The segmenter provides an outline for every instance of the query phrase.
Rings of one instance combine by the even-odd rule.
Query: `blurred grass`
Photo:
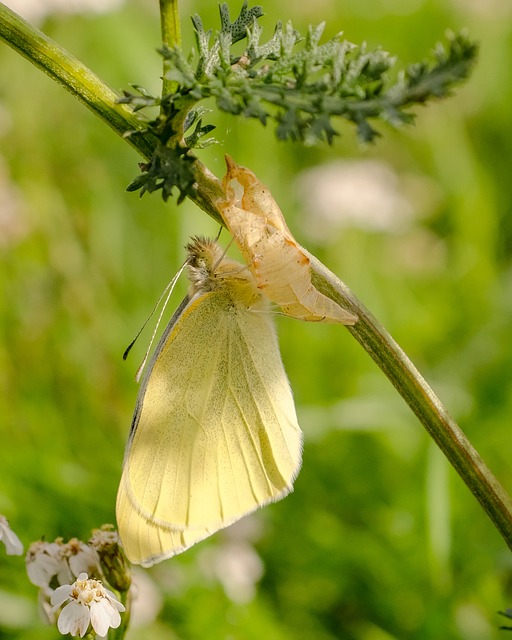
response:
[[[446,30],[464,27],[481,43],[481,59],[473,77],[453,98],[419,111],[415,127],[396,132],[382,127],[383,137],[373,148],[359,148],[352,129],[342,126],[342,138],[330,149],[300,149],[275,142],[271,130],[213,113],[221,144],[202,151],[201,158],[220,178],[225,151],[250,168],[272,189],[299,240],[328,264],[383,322],[426,376],[505,487],[512,487],[509,444],[512,412],[512,243],[510,169],[512,158],[511,100],[512,12],[508,1],[374,0],[303,4],[281,0],[268,5],[263,23],[269,34],[277,18],[292,19],[297,29],[327,19],[326,36],[342,29],[349,40],[384,46],[408,63],[423,57]],[[237,638],[484,640],[506,637],[496,612],[512,602],[512,564],[506,547],[470,494],[438,453],[390,385],[343,329],[277,319],[282,351],[306,435],[304,465],[292,496],[252,517],[249,524],[217,535],[189,552],[148,572],[164,598],[160,617],[131,633],[133,638]],[[114,503],[124,447],[136,395],[133,375],[145,346],[142,338],[128,364],[120,356],[183,258],[183,246],[191,233],[216,234],[216,226],[189,203],[164,205],[157,196],[141,198],[123,191],[137,171],[138,157],[79,104],[4,45],[0,48],[0,103],[0,509],[26,544],[40,537],[87,537],[91,528],[114,521]],[[355,222],[315,240],[308,238],[305,221],[316,212],[300,198],[297,180],[303,170],[341,159],[348,161],[374,160],[394,169],[399,192],[407,196],[416,215],[396,229],[365,229]],[[157,3],[133,0],[114,13],[101,16],[52,16],[43,28],[118,90],[132,81],[157,91],[160,70]],[[0,638],[55,638],[57,633],[40,625],[35,611],[36,589],[26,582],[22,560],[0,554]],[[254,597],[242,602],[231,601],[222,588],[223,569],[213,570],[211,558],[237,540],[257,549],[265,570]],[[217,26],[216,6],[202,0],[182,7],[184,42],[192,43],[187,15],[196,11],[213,27]]]

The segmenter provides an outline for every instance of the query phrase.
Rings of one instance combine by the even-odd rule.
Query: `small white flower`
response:
[[[113,525],[105,524],[99,529],[93,530],[91,537],[88,543],[92,548],[99,552],[103,550],[106,547],[110,547],[121,544],[118,532],[113,529]]]
[[[21,555],[23,552],[23,546],[20,540],[16,534],[12,531],[6,518],[2,515],[0,515],[0,539],[4,542],[6,549],[6,555]]]
[[[67,560],[61,553],[63,545],[58,541],[51,543],[44,541],[38,541],[31,544],[27,553],[26,560],[26,568],[29,579],[33,584],[42,588],[48,587],[55,576],[59,584],[69,583],[73,577],[70,571]]]
[[[83,637],[91,624],[94,632],[101,637],[106,636],[109,628],[118,628],[121,622],[120,612],[126,611],[124,606],[118,601],[113,593],[104,587],[100,581],[89,579],[86,573],[81,573],[73,584],[59,586],[51,596],[52,612],[56,611],[60,606],[67,602],[60,614],[58,620],[58,629],[62,635],[69,633],[73,636],[79,635]]]
[[[101,575],[101,571],[98,554],[95,550],[85,543],[75,538],[71,538],[67,543],[62,546],[61,555],[67,559],[71,571],[74,577],[78,577],[82,573],[92,574],[97,576]],[[69,582],[70,581],[60,582],[62,584]]]

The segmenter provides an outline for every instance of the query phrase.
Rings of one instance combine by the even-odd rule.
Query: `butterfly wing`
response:
[[[140,392],[124,463],[117,503],[118,527],[127,555],[134,562],[149,565],[180,552],[217,530],[226,526],[260,506],[283,497],[291,490],[293,481],[300,467],[302,435],[298,426],[291,392],[281,360],[274,330],[267,314],[250,311],[234,304],[222,291],[213,291],[194,298],[162,338]]]

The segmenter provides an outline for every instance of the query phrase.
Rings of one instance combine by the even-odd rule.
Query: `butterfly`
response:
[[[211,239],[195,238],[188,246],[187,267],[191,288],[165,329],[141,383],[125,455],[116,506],[118,529],[128,559],[144,566],[150,566],[179,553],[265,504],[281,499],[290,492],[301,465],[302,451],[302,433],[298,424],[292,393],[283,365],[267,297],[258,288],[251,272],[247,267],[225,256],[223,249]]]

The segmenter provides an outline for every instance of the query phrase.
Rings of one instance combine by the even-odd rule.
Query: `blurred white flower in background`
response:
[[[444,197],[442,186],[426,175],[408,172],[399,174],[389,165],[379,160],[340,160],[321,165],[301,172],[297,177],[296,192],[300,212],[297,221],[306,237],[319,245],[337,247],[349,230],[358,230],[364,234],[379,234],[387,236],[387,243],[381,243],[382,258],[399,269],[410,269],[419,272],[438,272],[446,267],[446,242],[423,221],[432,221],[443,209]]]
[[[224,531],[223,541],[220,545],[206,547],[199,556],[199,563],[202,571],[206,577],[218,581],[222,586],[227,597],[236,604],[245,604],[253,600],[256,594],[256,586],[264,573],[264,565],[252,543],[261,536],[262,529],[261,520],[249,517],[236,523]]]
[[[229,599],[238,604],[245,604],[254,599],[256,592],[256,585],[263,576],[264,568],[262,560],[250,544],[241,541],[239,542],[229,542],[217,549],[212,561],[211,567]]]
[[[91,626],[94,632],[101,637],[106,636],[109,628],[118,628],[121,623],[120,612],[124,612],[125,608],[116,598],[115,594],[104,587],[100,581],[88,579],[87,573],[81,573],[73,584],[59,586],[51,596],[52,614],[65,604],[58,618],[58,629],[63,635],[69,633],[74,636],[79,634],[82,638]]]
[[[157,586],[150,576],[147,571],[141,569],[133,565],[132,570],[131,601],[130,622],[130,629],[148,626],[156,620],[163,606],[163,599]]]
[[[49,15],[61,13],[69,14],[90,13],[107,13],[115,10],[124,4],[125,0],[4,0],[4,4],[29,21],[39,22]]]
[[[302,223],[305,232],[311,239],[325,241],[334,233],[348,227],[354,227],[370,231],[398,231],[404,228],[413,216],[413,208],[411,203],[401,190],[399,178],[392,168],[382,162],[374,160],[336,161],[306,170],[300,173],[297,179],[298,198],[303,212]]]
[[[512,16],[512,2],[509,0],[453,0],[453,4],[460,9],[460,11],[466,14],[470,12],[476,15],[493,20],[500,20],[504,18]]]
[[[12,530],[6,518],[0,514],[0,538],[5,546],[7,555],[22,555],[23,551],[23,545],[17,535]]]

